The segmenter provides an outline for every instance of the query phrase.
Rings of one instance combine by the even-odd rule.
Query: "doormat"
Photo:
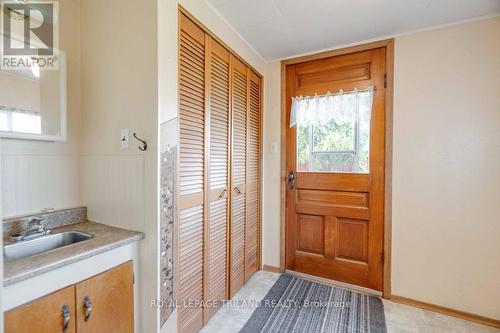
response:
[[[350,332],[386,333],[386,327],[383,304],[380,298],[336,287],[329,286],[284,274],[277,281],[240,331],[242,333],[273,332],[339,333]]]

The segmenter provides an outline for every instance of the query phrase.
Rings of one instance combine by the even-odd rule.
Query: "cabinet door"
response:
[[[74,318],[75,303],[74,286],[70,286],[29,303],[16,308],[5,313],[4,322],[5,333],[45,333],[49,332],[54,333],[75,333],[75,316]],[[65,317],[66,319],[66,329],[65,326]]]
[[[181,14],[180,19],[179,70],[179,181],[180,202],[179,206],[180,212],[178,233],[179,247],[179,265],[178,269],[179,281],[178,299],[181,304],[178,309],[179,331],[185,333],[198,331],[203,325],[203,308],[199,306],[190,306],[190,302],[203,301],[204,277],[203,257],[204,237],[204,219],[205,151],[205,33],[185,16]]]
[[[208,119],[210,132],[208,146],[208,184],[206,202],[208,209],[205,241],[206,247],[205,275],[206,279],[205,300],[220,301],[227,298],[227,273],[228,209],[228,179],[229,115],[229,70],[230,55],[228,51],[212,38],[207,36],[208,72]],[[217,311],[217,307],[207,307],[207,314],[205,322]],[[223,302],[217,302],[219,306]]]
[[[230,274],[231,278],[230,289],[231,298],[241,287],[244,283],[245,277],[245,245],[246,213],[246,162],[247,138],[247,66],[237,59],[236,57],[232,56],[232,70],[231,74],[232,78],[232,167],[231,222],[231,249],[230,254],[231,267]]]
[[[134,333],[134,327],[133,263],[130,261],[117,267],[81,282],[76,285],[76,321],[78,333]]]
[[[247,156],[246,201],[246,221],[245,244],[245,283],[258,270],[259,266],[260,212],[260,180],[261,146],[260,142],[261,132],[261,94],[260,79],[254,72],[249,69],[248,82],[248,95],[247,124]]]

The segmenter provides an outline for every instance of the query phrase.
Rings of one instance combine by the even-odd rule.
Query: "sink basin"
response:
[[[14,260],[46,252],[59,248],[84,241],[92,238],[93,235],[77,231],[69,231],[65,232],[49,235],[34,239],[14,243],[4,246],[4,256],[5,260]]]

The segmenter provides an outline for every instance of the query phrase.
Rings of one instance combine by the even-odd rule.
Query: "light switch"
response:
[[[274,142],[272,143],[271,144],[271,153],[278,153],[278,143]]]
[[[129,148],[129,133],[128,129],[121,129],[120,140],[120,144],[122,149],[126,149]]]

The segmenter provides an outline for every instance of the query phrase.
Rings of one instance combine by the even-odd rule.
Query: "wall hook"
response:
[[[142,151],[146,151],[147,149],[147,142],[137,137],[136,133],[133,133],[134,138],[141,142],[142,143],[142,147],[140,146],[137,148]]]

